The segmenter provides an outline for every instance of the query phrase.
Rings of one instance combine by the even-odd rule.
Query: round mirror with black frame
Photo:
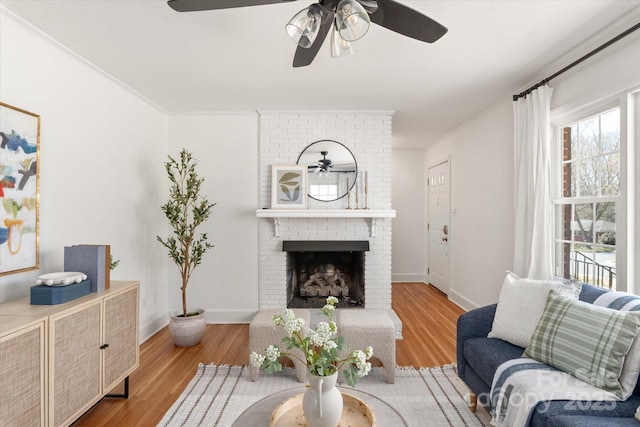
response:
[[[333,140],[319,140],[308,145],[300,154],[297,161],[297,165],[306,165],[308,170],[308,196],[315,200],[327,202],[339,200],[347,194],[348,190],[353,188],[357,177],[357,163],[354,155],[344,144]]]

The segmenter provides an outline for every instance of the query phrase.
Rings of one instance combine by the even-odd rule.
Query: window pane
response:
[[[562,128],[562,195],[570,200],[561,201],[565,204],[556,209],[557,222],[561,227],[557,234],[556,256],[559,272],[563,277],[571,277],[590,284],[611,289],[616,289],[616,200],[620,193],[620,109],[614,109]],[[602,197],[607,197],[608,201],[599,201]]]
[[[573,230],[573,240],[578,242],[593,243],[593,204],[576,204],[575,206],[574,217],[572,226]]]
[[[563,243],[562,246],[562,263],[563,261],[562,277],[568,279],[574,277],[572,273],[573,271],[573,263],[572,244],[568,243]]]
[[[570,247],[570,258],[571,262],[570,269],[570,276],[580,281],[587,283],[593,283],[594,271],[594,259],[592,250],[583,245],[577,244],[571,244]]]
[[[598,185],[597,174],[599,162],[599,158],[595,157],[594,158],[590,158],[577,162],[576,169],[577,169],[576,184],[576,191],[573,195],[580,197],[598,196]]]
[[[599,139],[600,133],[598,116],[577,123],[578,125],[578,146],[577,157],[584,158],[594,156],[598,154]]]
[[[574,158],[578,152],[578,129],[577,124],[574,124],[568,127],[570,134],[570,152],[568,153],[568,157],[566,160]]]
[[[595,230],[597,238],[595,242],[608,245],[616,245],[616,210],[614,202],[607,202],[605,203],[598,203],[596,206],[596,223]]]
[[[573,163],[563,163],[562,166],[563,170],[562,179],[562,193],[563,197],[571,197],[574,192],[573,184],[574,184],[572,171],[572,167]]]
[[[620,195],[620,157],[619,153],[615,153],[608,155],[602,156],[600,160],[600,183],[602,195]]]
[[[309,184],[309,195],[319,200],[333,200],[337,198],[337,185],[333,184]]]
[[[601,115],[601,152],[604,153],[618,152],[620,149],[620,133],[619,129],[620,123],[620,109],[616,109]]]

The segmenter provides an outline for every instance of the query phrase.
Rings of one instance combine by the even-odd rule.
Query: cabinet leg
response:
[[[476,412],[477,406],[477,397],[475,393],[471,392],[469,396],[469,404],[470,410],[474,413]]]
[[[127,376],[124,380],[124,392],[121,394],[109,394],[105,395],[105,397],[110,398],[121,398],[128,399],[129,395],[129,376]]]

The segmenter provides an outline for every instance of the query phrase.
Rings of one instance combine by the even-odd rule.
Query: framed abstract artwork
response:
[[[0,239],[0,276],[39,268],[39,174],[40,116],[13,106],[0,102]]]
[[[307,165],[272,165],[271,209],[293,209],[297,208],[304,209],[307,205]]]

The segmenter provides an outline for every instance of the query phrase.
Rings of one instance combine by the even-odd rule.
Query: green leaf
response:
[[[289,172],[282,175],[279,180],[279,183],[283,183],[287,181],[295,181],[296,184],[298,180],[299,180],[301,176],[300,173],[296,172]]]
[[[291,194],[288,187],[284,185],[281,185],[281,191],[287,199],[287,200],[291,201]]]
[[[206,197],[201,195],[201,188],[204,178],[200,177],[196,170],[197,162],[189,151],[182,149],[178,160],[170,156],[164,166],[170,184],[169,189],[169,200],[160,207],[168,220],[171,228],[172,234],[165,239],[156,235],[158,241],[167,249],[169,257],[174,261],[181,275],[182,281],[181,287],[184,311],[186,305],[186,288],[194,268],[201,264],[204,255],[213,245],[208,242],[206,232],[196,236],[197,227],[209,219],[215,204],[208,201]]]

